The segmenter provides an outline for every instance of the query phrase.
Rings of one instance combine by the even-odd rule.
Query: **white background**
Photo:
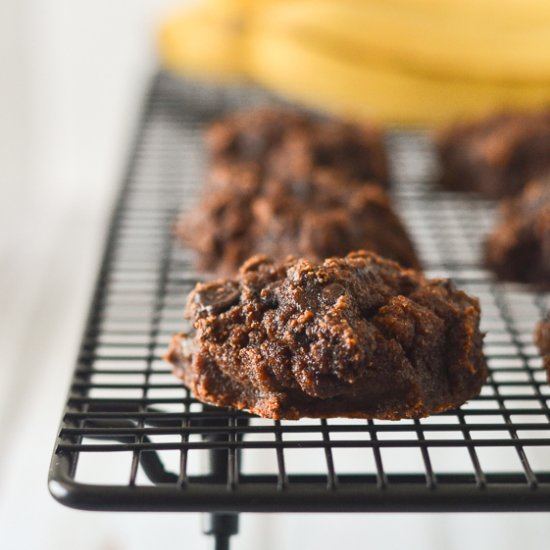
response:
[[[153,23],[168,1],[0,0],[0,467],[0,546],[4,549],[161,549],[210,548],[209,542],[201,534],[198,514],[117,514],[78,512],[59,506],[47,493],[46,479],[53,442],[83,324],[111,198],[121,174],[144,87],[155,66],[152,39]],[[233,547],[241,550],[263,548],[378,548],[539,550],[548,546],[550,526],[548,514],[410,515],[248,515],[241,519],[241,533]]]

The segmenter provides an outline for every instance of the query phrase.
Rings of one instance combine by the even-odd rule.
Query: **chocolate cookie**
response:
[[[535,332],[535,342],[539,349],[540,353],[543,357],[543,367],[546,369],[548,382],[550,383],[550,311],[546,316],[546,318],[540,321],[537,326]]]
[[[329,168],[338,171],[343,177],[370,181],[385,187],[389,186],[388,166],[385,149],[381,134],[371,128],[333,121],[313,123],[310,128],[300,127],[289,129],[272,152],[268,161],[268,170],[277,177],[295,179],[307,178],[311,171],[317,168]]]
[[[177,224],[177,235],[184,243],[198,252],[199,268],[224,274],[233,274],[244,260],[254,254],[264,253],[280,261],[290,254],[314,260],[320,260],[332,256],[342,256],[353,250],[368,249],[399,262],[404,266],[419,268],[419,263],[412,244],[404,227],[385,193],[379,186],[346,179],[335,171],[313,170],[308,178],[296,180],[267,177],[253,164],[218,163],[212,171],[206,193],[198,206]]]
[[[175,373],[198,399],[207,403],[247,410],[264,417],[294,419],[303,417],[416,418],[455,408],[479,393],[487,374],[479,328],[479,301],[456,289],[450,280],[428,280],[418,273],[371,253],[362,251],[318,263],[292,258],[278,264],[263,256],[255,256],[243,265],[237,278],[197,285],[188,298],[185,316],[193,322],[193,331],[175,335],[165,359],[173,365]]]
[[[264,162],[273,148],[277,146],[288,129],[310,126],[312,119],[303,113],[295,110],[276,107],[265,107],[231,114],[213,122],[207,129],[205,136],[206,144],[212,160],[247,161]]]
[[[517,197],[503,201],[501,206],[499,222],[485,243],[485,253],[486,263],[496,274],[500,279],[514,281],[535,283],[550,287],[550,180],[546,179],[530,183],[525,189],[522,194]]]
[[[499,113],[478,121],[454,125],[441,132],[436,139],[436,144],[441,166],[441,171],[439,180],[441,185],[452,190],[477,192],[487,198],[494,199],[515,195],[520,192],[527,181],[541,176],[550,171],[550,110],[532,113]]]
[[[239,162],[254,161],[261,165],[266,172],[279,178],[301,179],[309,177],[312,170],[319,168],[330,168],[338,171],[345,177],[372,181],[383,186],[388,186],[388,166],[382,132],[365,124],[357,125],[335,120],[317,118],[297,111],[274,107],[269,107],[230,115],[214,123],[206,132],[206,142],[214,162],[222,161]]]

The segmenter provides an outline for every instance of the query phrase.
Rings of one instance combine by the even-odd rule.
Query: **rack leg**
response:
[[[230,537],[238,533],[239,525],[239,518],[237,513],[207,513],[203,515],[203,533],[214,537],[215,544],[214,545],[215,550],[229,550],[230,546]],[[218,483],[226,483],[228,474],[228,453],[227,448],[214,448],[209,450],[209,462],[208,469],[212,480]],[[203,434],[203,439],[214,442],[225,442],[229,441],[229,434],[227,430],[228,420],[224,418],[207,418],[202,423],[203,427],[214,428],[219,428],[219,431],[210,431]],[[207,405],[203,405],[203,411],[219,412],[219,409],[214,408]],[[248,422],[247,418],[242,418],[236,421],[241,426],[246,426]],[[238,434],[237,438],[242,439],[242,434]]]
[[[238,514],[216,513],[211,514],[203,514],[203,533],[214,537],[214,550],[229,550],[230,546],[230,537],[238,533],[239,523]]]

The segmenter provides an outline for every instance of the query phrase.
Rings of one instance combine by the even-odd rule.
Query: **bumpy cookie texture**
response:
[[[345,177],[372,181],[384,187],[389,186],[386,154],[381,134],[371,128],[333,121],[316,123],[307,128],[301,127],[290,129],[274,150],[269,161],[268,168],[276,177],[295,179],[306,178],[314,168],[330,168],[338,171]]]
[[[436,144],[441,166],[440,182],[442,186],[452,190],[477,192],[487,198],[492,199],[515,195],[520,192],[528,181],[541,176],[550,171],[550,110],[540,112],[528,113],[499,113],[478,121],[454,125],[441,132],[436,138]]]
[[[212,124],[206,134],[206,142],[213,161],[245,162],[250,161],[259,163],[266,172],[280,178],[300,179],[309,177],[312,169],[327,168],[337,170],[346,177],[372,181],[383,186],[388,186],[388,164],[382,131],[366,124],[357,125],[335,120],[317,118],[301,112],[275,107],[268,107],[230,115]]]
[[[548,312],[545,318],[538,323],[535,332],[535,342],[538,347],[540,352],[543,357],[543,367],[546,369],[548,382],[550,383],[550,312]]]
[[[223,274],[234,274],[242,262],[253,254],[264,253],[280,261],[290,254],[313,260],[320,260],[332,256],[342,256],[354,250],[367,249],[399,262],[404,266],[418,268],[419,262],[410,239],[384,190],[375,185],[349,180],[331,170],[312,170],[310,177],[298,180],[265,177],[254,164],[218,163],[211,172],[207,191],[198,206],[180,221],[176,230],[178,236],[185,244],[198,252],[198,268]]]
[[[266,107],[231,114],[213,122],[207,129],[205,136],[207,146],[211,156],[215,160],[223,160],[252,161],[261,162],[265,161],[272,149],[278,145],[286,132],[290,128],[307,127],[310,119],[307,115],[295,110],[274,107]]]
[[[487,266],[492,269],[500,279],[514,281],[537,284],[546,287],[550,286],[550,180],[546,179],[530,183],[520,196],[511,199],[505,200],[501,206],[499,222],[485,243],[485,256]]]
[[[193,331],[174,336],[166,359],[174,366],[174,372],[201,402],[247,410],[264,417],[294,419],[303,417],[416,418],[455,408],[479,393],[487,374],[479,328],[480,311],[478,301],[455,288],[449,280],[427,280],[420,274],[371,253],[361,251],[315,264],[306,260],[289,258],[281,264],[259,255],[243,264],[238,278],[197,285],[189,297],[185,314],[193,323]]]

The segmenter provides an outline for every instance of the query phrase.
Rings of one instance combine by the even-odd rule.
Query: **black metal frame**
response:
[[[540,460],[550,452],[550,391],[530,336],[535,322],[550,305],[550,296],[515,285],[498,284],[479,267],[479,247],[483,235],[492,224],[494,205],[477,198],[431,190],[427,182],[432,169],[428,141],[421,135],[394,133],[388,138],[393,161],[395,198],[414,237],[430,275],[452,276],[460,287],[482,297],[484,329],[488,331],[485,348],[491,373],[481,395],[457,411],[417,421],[394,422],[325,420],[274,422],[197,404],[160,359],[171,334],[182,327],[181,312],[185,296],[198,278],[192,267],[192,256],[171,238],[171,228],[182,204],[192,205],[200,184],[202,169],[200,126],[224,110],[265,100],[266,95],[254,90],[223,91],[174,80],[160,73],[149,93],[122,192],[115,208],[85,334],[55,447],[48,483],[52,496],[65,505],[86,510],[197,511],[217,513],[204,532],[218,533],[219,549],[237,529],[237,512],[444,511],[550,511],[550,462],[540,468]],[[122,452],[131,453],[127,481],[123,485],[79,480],[79,460],[92,460],[107,452],[112,458]],[[387,453],[396,448],[404,456],[417,452],[420,466],[403,472],[388,468]],[[311,474],[297,468],[288,456],[298,450],[303,455],[318,454]],[[488,450],[497,454],[513,451],[507,470],[482,456]],[[252,473],[242,468],[254,450],[263,454]],[[438,449],[448,453],[443,468],[433,462]],[[191,455],[203,461],[205,472],[190,468]],[[165,454],[178,455],[177,467],[166,467]],[[467,458],[457,468],[452,464],[460,449]],[[368,452],[354,463],[350,455]],[[339,467],[343,455],[347,467]]]

